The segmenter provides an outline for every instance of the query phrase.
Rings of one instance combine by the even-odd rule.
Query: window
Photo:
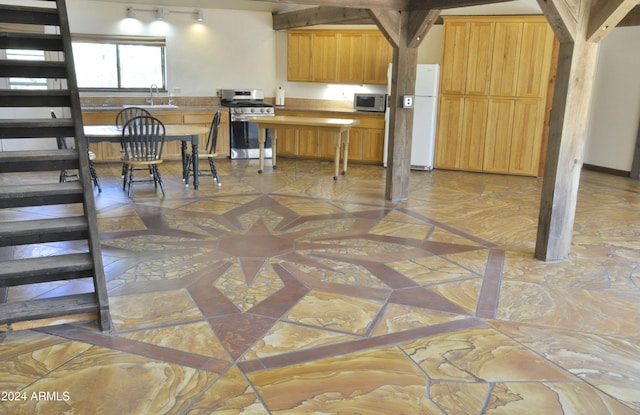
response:
[[[78,85],[80,89],[131,91],[147,90],[151,84],[156,84],[159,89],[166,90],[165,63],[165,38],[135,37],[102,37],[87,35],[73,36],[73,53]]]
[[[10,89],[47,89],[47,79],[39,78],[10,77],[8,81]],[[44,51],[30,50],[6,49],[6,59],[38,61],[45,61],[45,56]]]

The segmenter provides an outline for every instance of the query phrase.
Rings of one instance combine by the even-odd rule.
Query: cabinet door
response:
[[[336,32],[321,33],[317,32],[313,34],[312,43],[312,65],[313,81],[320,82],[336,82],[338,78],[337,73],[337,66],[338,36]]]
[[[216,153],[220,154],[221,158],[226,158],[230,157],[230,126],[229,113],[226,111],[221,111],[221,120],[218,135],[217,149]]]
[[[472,95],[484,96],[488,95],[490,90],[492,55],[494,44],[494,23],[488,22],[472,22],[470,25],[468,53],[467,57],[468,61],[466,77],[466,83],[465,94]]]
[[[318,157],[318,145],[317,128],[298,128],[298,155],[305,157]]]
[[[455,94],[460,95],[464,94],[466,85],[468,40],[469,34],[469,23],[453,21],[455,22],[445,22],[444,28],[443,63],[443,70],[441,74],[441,94]]]
[[[363,62],[363,35],[359,32],[341,33],[339,36],[338,59],[338,64],[337,79],[339,83],[362,84],[364,75]]]
[[[545,102],[541,99],[520,99],[515,102],[513,125],[513,140],[512,140],[508,172],[514,174],[533,175],[537,175],[540,158],[543,126],[545,107]]]
[[[459,159],[456,167],[461,169],[479,171],[483,169],[484,149],[488,108],[488,99],[479,97],[464,98],[464,103],[462,119],[462,133],[461,137]]]
[[[521,53],[522,34],[523,24],[515,22],[495,23],[495,31],[491,78],[491,96],[514,97],[517,93],[517,87],[519,64]]]
[[[318,141],[318,156],[321,158],[328,159],[332,160],[335,155],[335,132],[326,131],[322,129],[318,129],[317,133]]]
[[[288,36],[287,61],[287,79],[290,81],[312,81],[312,58],[311,54],[312,36],[311,32],[306,33],[302,32],[289,32]]]
[[[393,49],[385,37],[380,33],[365,33],[364,37],[363,80],[364,84],[376,84],[387,85],[387,73],[388,65],[393,61]]]
[[[435,159],[435,167],[449,169],[453,169],[458,168],[458,161],[460,150],[462,130],[462,116],[464,103],[464,99],[459,96],[447,96],[443,95],[440,100]]]
[[[507,172],[509,169],[511,144],[513,135],[512,124],[515,100],[511,99],[505,99],[493,98],[489,103],[488,116],[485,141],[483,170],[490,172]]]
[[[381,163],[384,145],[384,129],[377,129],[368,128],[362,129],[361,148],[361,161],[366,162],[370,162]]]
[[[297,130],[294,128],[288,128],[284,127],[282,128],[278,128],[276,132],[277,134],[277,155],[297,156],[298,152]]]
[[[349,138],[349,144],[348,161],[362,161],[362,138],[364,129],[355,127],[350,129]]]
[[[555,35],[549,25],[545,22],[536,23],[532,22],[526,22],[523,27],[523,35],[520,64],[520,70],[518,74],[518,97],[542,97],[546,95],[549,79],[551,61]]]

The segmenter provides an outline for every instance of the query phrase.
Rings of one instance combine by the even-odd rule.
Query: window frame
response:
[[[116,46],[117,74],[117,81],[120,86],[121,82],[121,65],[119,47],[120,45],[147,46],[161,47],[161,63],[162,85],[158,85],[159,92],[167,92],[166,55],[166,37],[140,36],[108,35],[82,34],[72,34],[72,43],[85,43],[108,44]],[[149,87],[126,88],[121,87],[113,88],[85,87],[78,87],[79,91],[84,92],[118,92],[125,93],[129,92],[136,93],[149,91]]]

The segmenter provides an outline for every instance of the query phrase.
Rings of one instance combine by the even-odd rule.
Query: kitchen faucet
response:
[[[156,84],[152,84],[150,87],[150,96],[149,101],[150,105],[154,105],[154,100],[153,90],[154,86],[157,94],[159,92],[158,87]]]

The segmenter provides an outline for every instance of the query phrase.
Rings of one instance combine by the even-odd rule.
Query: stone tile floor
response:
[[[121,189],[118,164],[97,165],[104,192],[95,192],[114,330],[103,334],[92,324],[65,325],[0,335],[0,413],[15,414],[448,414],[591,414],[640,414],[640,183],[634,180],[583,171],[571,257],[565,261],[546,263],[533,259],[541,179],[445,171],[411,172],[410,200],[398,203],[384,201],[385,170],[380,167],[351,165],[347,175],[334,182],[331,162],[279,160],[279,168],[257,175],[257,160],[218,160],[222,188],[203,176],[199,190],[182,185],[178,162],[161,165],[168,193],[164,199],[148,184],[135,184],[131,200]],[[9,290],[9,301],[90,290],[87,280]],[[51,244],[16,248],[15,257],[36,251],[45,256],[78,248],[71,244]],[[12,220],[18,215],[55,216],[55,207],[44,211],[16,210],[0,220]],[[10,396],[26,399],[5,401]]]

